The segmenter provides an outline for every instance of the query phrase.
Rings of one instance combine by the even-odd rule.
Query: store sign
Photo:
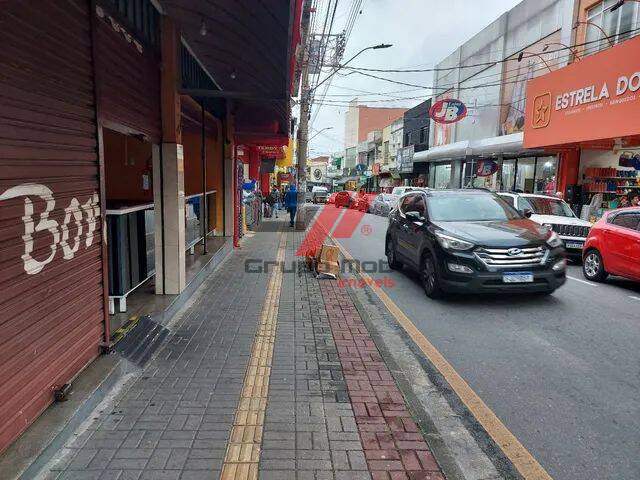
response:
[[[289,182],[287,183],[292,183],[293,181],[293,175],[289,173],[279,173],[278,176],[278,183]]]
[[[380,172],[380,167],[381,167],[380,163],[374,163],[372,170],[373,175],[375,176],[379,176]]]
[[[466,117],[468,111],[466,106],[461,100],[447,98],[440,100],[433,104],[429,112],[430,118],[434,120],[436,123],[447,124],[455,123]]]
[[[490,160],[481,160],[477,162],[475,174],[479,177],[488,177],[492,175],[497,172],[498,168],[497,162]]]
[[[21,256],[25,272],[30,275],[40,273],[55,257],[58,247],[62,250],[63,259],[68,260],[73,259],[83,242],[87,249],[92,245],[97,222],[100,215],[99,198],[96,192],[89,196],[85,203],[81,203],[77,198],[71,198],[69,204],[64,210],[65,215],[61,223],[49,217],[56,207],[56,201],[52,192],[47,186],[33,183],[25,183],[10,188],[0,195],[0,201],[18,198],[24,198],[24,214],[22,218],[24,225],[24,234],[22,238],[24,245],[24,254]],[[34,243],[37,236],[48,237],[50,253],[46,258],[39,260],[31,256],[34,250]],[[45,202],[45,209],[36,215],[34,207],[34,200],[39,200]],[[76,234],[70,239],[69,227],[72,222],[76,226]],[[85,240],[81,241],[84,233]]]
[[[285,154],[284,150],[282,146],[264,145],[255,147],[261,156],[270,158],[279,159],[285,158]]]
[[[414,149],[414,144],[406,147],[399,149],[397,154],[398,168],[399,173],[413,173],[413,159],[415,150]]]
[[[528,81],[524,143],[524,148],[532,148],[619,138],[640,135],[640,36],[604,51],[587,57],[564,68]]]
[[[141,55],[143,52],[143,47],[141,43],[137,40],[131,34],[127,32],[125,28],[101,7],[97,5],[95,8],[97,17],[103,20],[112,27],[114,31],[122,36],[126,42],[133,45]]]

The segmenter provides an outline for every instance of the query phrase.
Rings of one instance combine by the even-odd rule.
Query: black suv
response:
[[[566,282],[566,261],[563,243],[558,236],[547,228],[528,219],[498,196],[486,190],[437,190],[407,193],[399,199],[398,207],[390,214],[385,249],[389,265],[394,270],[405,265],[419,271],[427,297],[436,298],[447,292],[464,292],[471,293],[517,291],[551,293]]]

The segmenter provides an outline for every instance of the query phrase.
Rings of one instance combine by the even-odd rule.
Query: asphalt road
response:
[[[550,296],[504,296],[456,297],[441,301],[430,300],[424,294],[416,275],[405,272],[370,273],[373,278],[390,277],[396,285],[384,290],[446,358],[509,429],[555,479],[640,479],[640,285],[620,279],[612,279],[605,284],[585,283],[579,266],[570,266],[568,283]],[[338,240],[354,258],[364,261],[384,260],[384,240],[387,218],[366,215],[351,238]]]

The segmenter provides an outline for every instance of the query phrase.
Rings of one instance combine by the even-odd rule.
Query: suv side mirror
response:
[[[425,218],[421,216],[419,212],[417,211],[410,211],[405,213],[406,216],[409,220],[414,221],[420,222],[425,220]]]
[[[529,209],[524,209],[522,213],[526,218],[530,218],[531,217],[533,212]]]

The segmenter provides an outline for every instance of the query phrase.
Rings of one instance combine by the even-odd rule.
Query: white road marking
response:
[[[573,277],[574,276],[567,275],[567,279],[568,278],[573,280],[593,287],[598,286],[597,284],[593,283],[577,278]]]
[[[629,298],[640,301],[640,297],[633,296],[629,296]]]

